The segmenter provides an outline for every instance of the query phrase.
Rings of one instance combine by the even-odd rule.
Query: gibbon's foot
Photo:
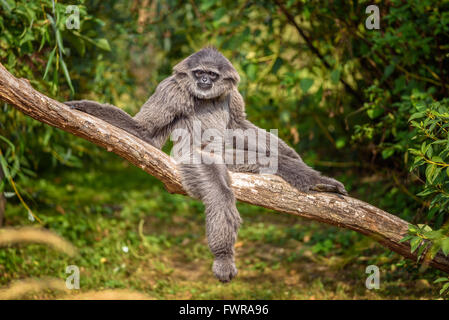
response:
[[[218,278],[220,282],[225,283],[230,282],[237,274],[237,269],[234,262],[234,260],[231,256],[231,258],[216,258],[214,261],[212,270],[213,270],[214,275]]]
[[[335,193],[344,195],[348,195],[347,191],[345,190],[344,185],[340,182],[332,178],[321,176],[314,177],[310,177],[307,179],[303,179],[293,180],[287,181],[300,191],[305,192],[314,191]]]
[[[319,182],[321,183],[316,183],[315,185],[311,186],[309,190],[314,191],[327,192],[338,193],[344,195],[348,195],[348,193],[345,189],[344,185],[340,182],[334,179],[326,177],[320,177],[324,180]]]

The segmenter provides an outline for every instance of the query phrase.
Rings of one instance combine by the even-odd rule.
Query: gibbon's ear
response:
[[[225,80],[227,79],[232,81],[235,87],[237,87],[240,81],[240,77],[238,73],[232,65],[232,68],[227,69],[223,72],[222,76]]]
[[[173,67],[173,72],[176,74],[184,76],[189,74],[188,73],[190,69],[187,62],[188,57],[177,64]]]

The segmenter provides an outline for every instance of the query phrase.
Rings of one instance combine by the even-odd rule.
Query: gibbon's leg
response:
[[[241,219],[235,203],[235,197],[231,188],[230,178],[227,169],[225,165],[213,163],[207,164],[203,162],[200,164],[177,164],[180,170],[183,185],[188,194],[202,201],[205,205],[206,223],[206,234],[209,247],[215,258],[212,269],[215,276],[222,282],[228,282],[237,275],[237,271],[234,260],[234,247],[237,237],[238,229],[241,223]],[[207,155],[203,154],[203,160]]]
[[[146,131],[139,123],[123,110],[115,106],[108,104],[102,104],[94,101],[86,100],[78,100],[76,101],[68,101],[64,103],[74,109],[84,112],[101,119],[132,134],[149,143],[153,144],[152,140],[146,132]]]
[[[299,190],[304,192],[311,191],[316,191],[340,193],[344,195],[348,194],[344,187],[344,185],[335,179],[329,177],[323,176],[317,171],[308,166],[299,158],[293,158],[282,155],[278,155],[277,171],[273,173],[281,177],[290,184]],[[262,168],[266,168],[266,165],[254,164],[237,164],[228,164],[227,166],[232,172],[260,173]]]
[[[324,176],[319,172],[306,165],[301,159],[295,159],[280,155],[278,159],[278,171],[276,174],[283,178],[287,182],[301,191],[307,192],[312,190],[317,191],[333,192],[345,195],[348,194],[342,183],[332,178]]]
[[[244,152],[251,154],[256,154],[261,153],[265,156],[277,157],[277,170],[276,174],[301,191],[316,191],[333,192],[347,195],[344,185],[335,179],[329,177],[323,176],[317,171],[306,165],[298,154],[282,140],[276,136],[259,128],[250,122],[246,121],[239,127],[246,131],[248,129],[256,131],[258,136],[262,135],[266,135],[266,150],[260,150],[256,139],[245,139]],[[255,172],[257,169],[257,165],[243,165],[233,164],[228,166],[230,170],[240,172]],[[273,146],[270,142],[270,138],[278,150],[270,150]],[[259,164],[259,170],[265,166]],[[243,152],[238,149],[233,152]]]
[[[282,155],[297,159],[300,159],[300,157],[294,149],[289,146],[284,141],[273,134],[265,130],[258,127],[248,120],[246,120],[237,127],[241,128],[243,130],[251,130],[255,131],[257,135],[265,135],[266,146],[267,150],[270,150],[270,141],[274,142],[277,146],[277,154]],[[260,150],[258,150],[257,141],[248,141],[248,143],[244,149],[253,151],[260,152]]]

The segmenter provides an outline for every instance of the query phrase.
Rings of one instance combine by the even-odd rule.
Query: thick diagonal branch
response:
[[[416,260],[416,254],[410,253],[410,244],[399,242],[407,232],[408,226],[407,222],[378,208],[356,199],[349,197],[342,197],[329,193],[301,193],[276,175],[258,175],[238,173],[232,173],[233,190],[238,200],[248,203],[307,218],[344,228],[351,229],[371,237],[386,247],[405,257]],[[185,194],[180,181],[180,177],[174,161],[164,153],[134,136],[101,120],[75,110],[38,92],[31,87],[27,80],[14,78],[0,63],[0,99],[8,103],[24,113],[37,120],[74,134],[90,141],[126,159],[163,182],[169,192]],[[449,273],[449,258],[439,253],[432,261],[426,261],[432,266]]]

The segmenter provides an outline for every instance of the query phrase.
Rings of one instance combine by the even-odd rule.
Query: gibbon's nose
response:
[[[205,83],[205,84],[209,82],[209,79],[206,77],[202,77],[201,81],[203,82],[201,83]]]

